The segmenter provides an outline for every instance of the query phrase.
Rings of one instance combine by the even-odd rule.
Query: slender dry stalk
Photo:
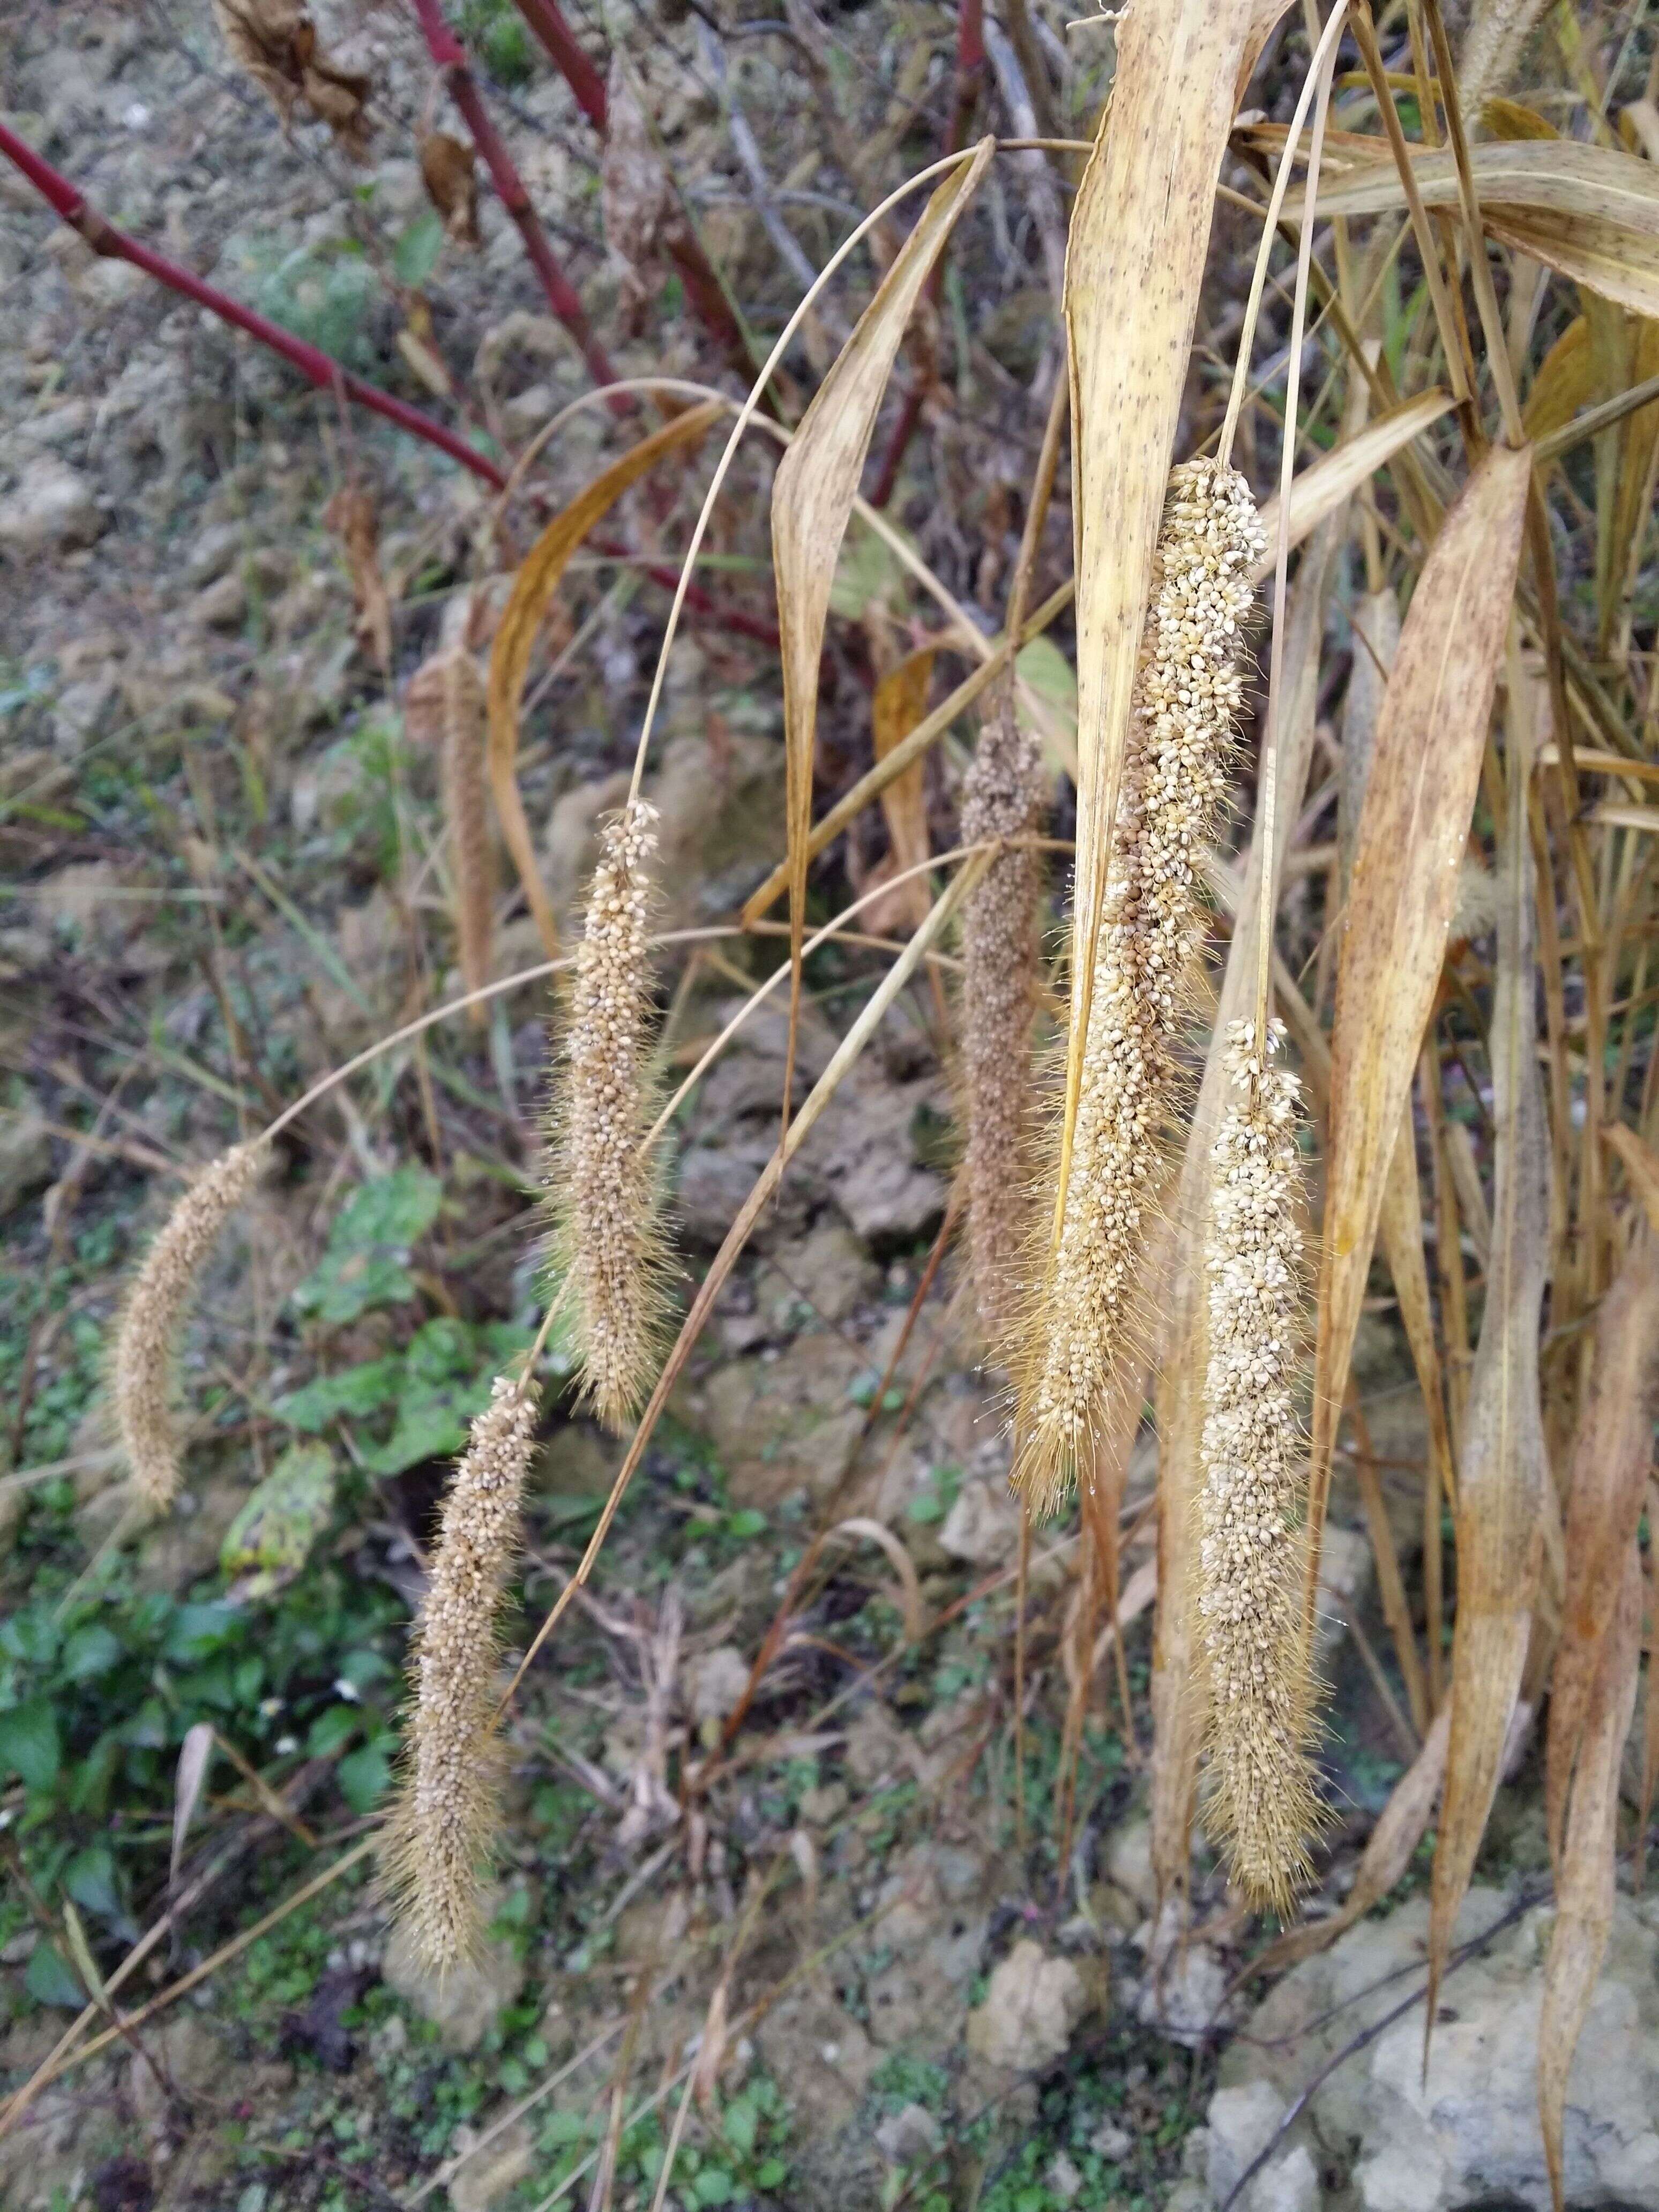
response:
[[[210,1164],[181,1197],[151,1246],[127,1296],[115,1342],[112,1363],[112,1394],[120,1445],[140,1500],[157,1512],[170,1505],[180,1485],[183,1448],[173,1410],[178,1342],[196,1283],[228,1218],[252,1188],[265,1156],[264,1138],[234,1146]]]
[[[434,744],[439,757],[441,792],[454,890],[454,917],[463,987],[474,991],[489,980],[493,933],[494,872],[486,797],[486,703],[483,681],[472,654],[458,647],[430,657],[411,678],[405,702],[405,727],[412,739]],[[473,1024],[483,1027],[489,1017],[482,1001],[470,1011]]]
[[[552,1190],[555,1266],[572,1280],[570,1311],[584,1397],[607,1425],[619,1431],[637,1409],[656,1374],[668,1309],[665,1255],[658,1219],[659,1186],[649,1148],[642,1144],[653,1119],[650,1065],[651,973],[647,944],[650,857],[656,848],[655,808],[635,799],[605,829],[576,963],[568,1032],[563,1047],[568,1073],[554,1115]]]
[[[1251,601],[1250,571],[1264,549],[1262,529],[1244,477],[1227,465],[1201,459],[1175,468],[1158,546],[1118,805],[1115,850],[1099,938],[1063,1215],[1047,1279],[1025,1322],[1015,1480],[1038,1510],[1053,1510],[1067,1492],[1091,1439],[1101,1431],[1132,1316],[1138,1263],[1169,1176],[1168,1134],[1177,1103],[1176,1029],[1201,924],[1198,877],[1225,784],[1243,683],[1242,631]]]
[[[1284,1911],[1310,1869],[1309,1846],[1319,1818],[1310,1753],[1314,1684],[1301,1629],[1304,1564],[1295,1510],[1304,1453],[1292,1395],[1303,1334],[1302,1191],[1296,1146],[1302,1093],[1295,1073],[1272,1062],[1283,1028],[1270,1024],[1267,1054],[1257,1052],[1254,1022],[1232,1023],[1224,1048],[1230,1101],[1214,1145],[1205,1261],[1208,1290],[1209,1343],[1202,1437],[1199,1610],[1208,1698],[1207,1739],[1211,1824],[1250,1901]]]
[[[1035,849],[1020,848],[1002,852],[964,906],[962,939],[964,968],[960,1018],[967,1131],[964,1163],[969,1247],[981,1328],[993,1358],[1004,1358],[1015,1334],[1019,1270],[1029,1244],[1029,1196],[1032,1127],[1031,1036],[1038,980],[1041,861]],[[985,722],[963,784],[960,825],[964,843],[1025,836],[1036,829],[1046,795],[1040,746],[1018,723],[1010,681]]]
[[[509,1376],[496,1377],[489,1405],[472,1421],[467,1446],[447,1494],[426,1601],[415,1632],[410,1664],[410,1704],[404,1771],[381,1842],[381,1885],[425,1966],[441,1974],[477,1955],[484,1936],[483,1891],[501,1822],[500,1796],[501,1755],[496,1718],[497,1617],[520,1540],[522,1491],[534,1439],[538,1392]]]

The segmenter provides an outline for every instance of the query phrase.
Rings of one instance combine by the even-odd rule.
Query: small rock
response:
[[[465,2160],[449,2179],[448,2193],[453,2212],[487,2212],[532,2170],[535,2155],[534,2136],[527,2122],[521,2119],[514,2123]],[[463,2130],[456,2130],[457,2149],[462,2148],[459,2139]]]
[[[1425,1954],[1429,1900],[1416,1898],[1380,1922],[1360,1922],[1323,1954],[1294,1968],[1269,1995],[1224,2057],[1215,2104],[1238,2113],[1247,2093],[1262,2113],[1319,2080],[1304,2118],[1314,2141],[1352,2146],[1352,2197],[1360,2212],[1446,2212],[1473,2203],[1502,2202],[1545,2212],[1551,2201],[1536,2108],[1539,2014],[1551,1916],[1542,1906],[1496,1933],[1488,1949],[1468,1957],[1445,1984],[1424,2079],[1422,2012],[1414,2007],[1380,2032],[1354,2063],[1320,2074],[1336,2052],[1390,2010],[1403,1972],[1420,1972]],[[1611,1938],[1570,2076],[1565,2123],[1565,2202],[1570,2207],[1617,2203],[1633,2212],[1659,2212],[1659,1908],[1652,1900],[1618,1897]],[[1310,2212],[1317,2201],[1312,2169],[1291,2165],[1295,2144],[1276,2160],[1273,2194],[1252,2198],[1250,2212]],[[1464,1943],[1501,1919],[1507,1899],[1489,1888],[1470,1890],[1455,1935]]]
[[[834,1822],[845,1809],[848,1802],[848,1792],[844,1784],[834,1783],[809,1789],[802,1794],[799,1802],[800,1817],[808,1826],[826,1827]]]
[[[734,1646],[724,1645],[714,1649],[692,1662],[689,1670],[690,1711],[695,1721],[723,1720],[737,1707],[748,1685],[751,1666]]]
[[[53,1164],[51,1137],[42,1116],[27,1109],[0,1115],[0,1217],[7,1214],[52,1180]]]
[[[1036,1942],[1024,1937],[992,1972],[985,2002],[969,2016],[969,2048],[990,2063],[1015,2071],[1031,2071],[1050,2064],[1065,2052],[1073,2031],[1087,2007],[1087,1990],[1079,1968],[1068,1959],[1048,1956]]]
[[[1101,2121],[1091,2135],[1088,2146],[1091,2151],[1109,2162],[1122,2163],[1133,2154],[1136,2141],[1129,2130],[1109,2118]]]
[[[1125,1820],[1112,1833],[1106,1851],[1103,1875],[1109,1892],[1106,1908],[1109,1917],[1127,1933],[1139,1926],[1155,1908],[1157,1887],[1152,1865],[1151,1820],[1142,1813]]]
[[[186,562],[185,574],[190,582],[199,588],[219,580],[234,566],[240,553],[246,528],[240,520],[228,520],[208,525],[196,538]]]
[[[155,2126],[164,2118],[167,2100],[157,2078],[157,2070],[186,2106],[210,2094],[218,2078],[236,2062],[222,2033],[206,2019],[185,2014],[145,2034],[148,2058],[136,2051],[129,2062],[129,2093],[135,2111],[143,2124]]]
[[[859,1304],[872,1299],[878,1291],[881,1275],[865,1247],[844,1224],[828,1219],[814,1228],[802,1243],[791,1249],[781,1266],[775,1261],[763,1269],[757,1288],[757,1306],[773,1334],[784,1334],[798,1322],[803,1305],[808,1319],[823,1323],[840,1323]]]
[[[1211,2195],[1219,2205],[1237,2186],[1243,2173],[1273,2137],[1287,2108],[1287,2101],[1267,2081],[1259,2081],[1220,2091],[1212,2098],[1208,2116],[1209,2137],[1207,2177]],[[1256,2201],[1253,2188],[1249,2201],[1250,2212],[1255,2212]]]
[[[1044,2172],[1044,2182],[1049,2191],[1063,2203],[1069,2204],[1076,2199],[1083,2188],[1083,2177],[1075,2164],[1064,2151],[1060,2151],[1050,2161]]]
[[[1018,1553],[1020,1522],[1019,1509],[1012,1498],[981,1480],[964,1481],[939,1531],[939,1545],[950,1557],[977,1566],[1011,1562]]]
[[[1307,2145],[1298,2144],[1283,2156],[1269,2161],[1252,2184],[1249,2199],[1249,2212],[1317,2212],[1322,2200],[1318,2172]]]
[[[49,550],[68,550],[91,545],[102,533],[108,520],[98,507],[92,487],[83,477],[56,459],[43,457],[28,463],[16,488],[0,504],[0,548],[21,557]]]
[[[943,2148],[943,2134],[939,2122],[927,2108],[914,2101],[878,2124],[875,2131],[877,2144],[894,2164],[909,2166],[921,2164],[936,2157]]]
[[[240,628],[247,611],[247,591],[240,575],[234,572],[221,577],[198,593],[191,610],[192,619],[202,627],[230,632]]]
[[[382,1974],[387,1985],[438,2028],[445,2048],[462,2054],[477,2049],[499,2014],[515,1996],[524,1980],[524,1969],[510,1941],[489,1945],[482,1962],[458,1966],[441,1977],[432,1973],[421,1963],[404,1929],[398,1929],[388,1943]]]
[[[109,678],[89,678],[68,684],[58,696],[52,707],[52,723],[53,743],[58,752],[69,758],[76,757],[108,727],[120,696],[118,685]]]
[[[1196,2047],[1213,2030],[1224,2002],[1231,1976],[1224,1961],[1213,1947],[1183,1934],[1178,1903],[1170,1900],[1155,1930],[1147,1938],[1148,1968],[1136,2010],[1142,2024],[1153,2028],[1173,2041]]]

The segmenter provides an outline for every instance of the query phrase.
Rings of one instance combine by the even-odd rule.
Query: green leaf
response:
[[[62,1875],[63,1888],[78,1906],[100,1918],[115,1919],[123,1917],[124,1908],[116,1886],[114,1857],[107,1844],[99,1842],[82,1850],[70,1861]]]
[[[698,2173],[693,2185],[692,2196],[694,2203],[699,2206],[719,2206],[731,2203],[736,2192],[733,2179],[720,2166],[708,2166]]]
[[[57,1720],[46,1697],[38,1696],[0,1713],[0,1771],[17,1773],[30,1790],[46,1790],[52,1786],[60,1768],[60,1745]]]
[[[401,1405],[394,1435],[383,1446],[360,1448],[361,1463],[368,1473],[382,1476],[395,1475],[428,1460],[454,1457],[465,1445],[466,1430],[463,1418],[445,1401],[434,1401]]]
[[[722,2117],[721,2128],[726,2138],[738,2152],[745,2156],[753,2150],[757,2138],[759,2115],[753,2103],[747,2099],[738,2098],[727,2106]]]
[[[340,1789],[352,1811],[361,1816],[370,1812],[390,1784],[391,1766],[385,1751],[378,1743],[363,1746],[341,1760],[337,1771]]]
[[[163,1649],[163,1656],[169,1663],[184,1668],[211,1657],[238,1633],[244,1618],[237,1607],[223,1602],[187,1604],[180,1607],[169,1630]]]
[[[336,1220],[329,1239],[331,1250],[407,1249],[434,1224],[442,1200],[440,1179],[419,1165],[407,1165],[387,1176],[371,1179],[352,1194]]]
[[[410,1382],[433,1388],[474,1374],[479,1357],[477,1332],[458,1318],[440,1316],[424,1323],[410,1340],[404,1356],[404,1371]]]
[[[123,1645],[109,1628],[94,1623],[73,1632],[64,1645],[61,1661],[64,1674],[70,1681],[78,1683],[107,1674],[123,1657]]]
[[[396,1401],[403,1382],[403,1362],[395,1355],[357,1364],[332,1376],[320,1376],[301,1389],[276,1398],[270,1408],[278,1419],[305,1433],[318,1434],[339,1415],[364,1418]]]
[[[339,1747],[356,1732],[362,1723],[362,1711],[349,1705],[339,1704],[328,1708],[313,1721],[307,1735],[307,1755],[311,1758],[325,1757]]]
[[[228,1575],[252,1574],[254,1578],[244,1595],[260,1595],[297,1574],[316,1539],[329,1524],[334,1504],[335,1484],[333,1456],[325,1445],[295,1444],[282,1455],[270,1476],[255,1489],[233,1522],[221,1548],[221,1566]]]
[[[744,1541],[763,1534],[769,1526],[766,1515],[755,1509],[742,1509],[728,1514],[726,1522],[726,1534],[732,1538]]]
[[[416,1286],[405,1267],[393,1259],[354,1249],[330,1253],[311,1275],[295,1288],[291,1303],[302,1314],[309,1314],[331,1326],[348,1322],[378,1307],[411,1301],[416,1297]]]
[[[436,264],[444,239],[441,223],[435,211],[428,208],[417,216],[401,234],[393,251],[393,268],[399,283],[415,290],[427,284]]]
[[[24,1986],[38,2003],[79,2010],[84,2006],[88,1996],[81,1982],[56,1946],[43,1940],[37,1943],[24,1973]]]

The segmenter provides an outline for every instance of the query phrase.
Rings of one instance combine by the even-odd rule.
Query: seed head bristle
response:
[[[381,1844],[382,1887],[424,1966],[441,1974],[478,1954],[486,1930],[483,1899],[501,1826],[501,1750],[495,1717],[499,1611],[520,1541],[523,1488],[534,1440],[537,1392],[499,1376],[489,1406],[475,1419],[446,1498],[426,1601],[414,1636],[410,1665],[410,1705],[404,1772]]]
[[[654,1098],[650,1071],[652,995],[647,937],[650,892],[647,865],[656,846],[654,807],[635,799],[605,829],[576,965],[564,1054],[568,1070],[554,1118],[552,1192],[556,1262],[571,1279],[571,1327],[585,1399],[608,1425],[620,1430],[636,1411],[656,1373],[668,1303],[665,1256],[658,1220],[659,1178],[641,1140],[651,1127]]]
[[[493,928],[494,870],[487,807],[485,744],[486,708],[483,681],[472,654],[458,646],[433,655],[414,673],[405,698],[405,726],[411,738],[434,743],[438,752],[441,792],[454,890],[454,915],[460,969],[465,990],[476,990],[489,981]],[[470,1010],[472,1023],[481,1027],[488,1019],[487,1008],[481,1003]]]
[[[111,1382],[119,1443],[139,1498],[158,1512],[170,1504],[180,1486],[183,1447],[172,1410],[179,1339],[196,1283],[228,1218],[253,1186],[264,1156],[264,1140],[257,1139],[231,1147],[204,1170],[182,1196],[151,1245],[127,1295],[115,1340]]]
[[[1233,468],[1204,459],[1172,471],[1140,653],[1096,961],[1063,1218],[1039,1297],[1024,1325],[1015,1480],[1037,1511],[1053,1510],[1067,1493],[1091,1437],[1101,1430],[1133,1316],[1139,1255],[1170,1173],[1170,1133],[1178,1100],[1177,1025],[1202,924],[1198,879],[1225,786],[1243,684],[1243,632],[1252,599],[1250,573],[1266,543],[1246,479]]]
[[[1201,1457],[1199,1611],[1207,1697],[1208,1817],[1238,1883],[1254,1902],[1284,1911],[1310,1870],[1310,1845],[1321,1821],[1310,1752],[1314,1682],[1303,1632],[1304,1556],[1295,1511],[1304,1454],[1293,1393],[1303,1337],[1303,1194],[1296,1142],[1302,1096],[1297,1076],[1271,1060],[1283,1031],[1271,1024],[1267,1054],[1257,1053],[1254,1022],[1232,1024],[1224,1045],[1230,1100],[1213,1147],[1206,1249],[1209,1335]]]
[[[1006,850],[996,858],[963,908],[961,1034],[967,1129],[964,1161],[967,1233],[975,1293],[982,1334],[994,1358],[1006,1358],[1016,1332],[1018,1285],[1027,1248],[1032,1115],[1031,1036],[1037,988],[1040,856],[1029,848]],[[1036,830],[1046,796],[1040,746],[1018,726],[1010,684],[985,722],[962,787],[961,826],[964,843],[1024,836]]]

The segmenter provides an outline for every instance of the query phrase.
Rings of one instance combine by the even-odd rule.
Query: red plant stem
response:
[[[464,49],[444,18],[439,0],[413,0],[428,51],[467,126],[503,204],[518,228],[552,312],[573,336],[597,384],[603,386],[617,381],[617,374],[593,333],[579,295],[554,254],[513,161],[485,110]],[[633,412],[635,402],[626,395],[615,395],[607,403],[615,414]]]
[[[73,185],[1,123],[0,149],[60,216],[100,256],[125,259],[160,283],[252,337],[289,362],[318,389],[338,392],[440,450],[500,490],[508,481],[500,466],[441,423],[351,373],[329,356],[105,222]],[[762,618],[721,606],[695,583],[687,592],[687,609],[708,622],[775,648],[780,640],[776,627]],[[671,592],[678,583],[678,570],[665,564],[650,564],[644,573]]]
[[[289,362],[318,389],[339,392],[440,450],[496,488],[506,488],[505,472],[459,435],[417,409],[359,378],[327,355],[209,284],[187,270],[111,226],[88,204],[80,191],[3,125],[0,124],[0,149],[62,218],[101,257],[123,258],[167,287],[252,337]]]
[[[695,235],[678,226],[665,242],[694,310],[708,331],[720,343],[745,381],[753,376],[755,363],[743,329],[720,279]],[[516,0],[520,12],[564,78],[577,103],[603,139],[608,126],[608,100],[605,82],[593,61],[582,48],[555,0]]]
[[[607,120],[607,96],[605,78],[579,41],[555,0],[516,0],[521,15],[541,42],[592,126],[604,137]]]

